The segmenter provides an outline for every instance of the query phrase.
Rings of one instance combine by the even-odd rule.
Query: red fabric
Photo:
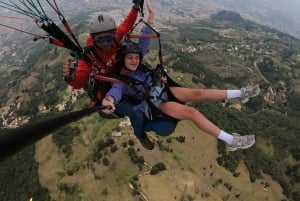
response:
[[[102,59],[108,68],[107,70],[113,71],[116,60],[116,55],[120,42],[120,41],[125,35],[125,34],[129,32],[133,26],[137,18],[138,14],[138,10],[137,10],[132,7],[132,8],[127,16],[123,22],[116,28],[115,35],[115,41],[116,41],[113,45],[110,51],[103,51],[98,48],[96,48],[96,52]],[[71,85],[73,88],[78,89],[82,88],[86,82],[90,73],[91,73],[91,69],[86,62],[81,59],[78,62],[78,66],[76,71],[74,75],[74,80],[70,81],[67,81],[69,85]],[[90,46],[94,46],[93,39],[91,35],[89,35],[87,39],[87,45]],[[103,65],[102,68],[104,68]]]

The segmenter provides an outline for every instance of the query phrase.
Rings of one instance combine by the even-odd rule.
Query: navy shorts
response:
[[[168,101],[168,97],[166,91],[165,92],[164,88],[157,86],[153,86],[155,87],[152,87],[149,95],[154,97],[152,99],[151,97],[151,101],[157,108],[161,102],[165,102]]]

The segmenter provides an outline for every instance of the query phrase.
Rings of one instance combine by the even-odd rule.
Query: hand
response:
[[[104,106],[108,106],[107,109],[103,110],[103,112],[107,114],[111,114],[115,111],[114,98],[112,96],[109,96],[105,97],[102,101],[102,105]]]
[[[73,79],[72,76],[72,74],[74,70],[74,59],[73,57],[69,57],[65,62],[63,66],[62,73],[63,71],[63,75],[65,79],[69,80]]]
[[[139,9],[140,7],[140,0],[135,0],[131,1],[135,4],[134,5],[133,7],[136,9]]]

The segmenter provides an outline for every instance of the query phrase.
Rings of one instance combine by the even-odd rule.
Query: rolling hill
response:
[[[166,22],[159,28],[162,35],[164,62],[169,74],[183,86],[217,88],[237,88],[251,81],[260,83],[262,90],[261,96],[238,109],[234,106],[239,102],[210,103],[206,102],[193,104],[210,119],[226,130],[244,133],[253,132],[257,135],[257,145],[249,150],[231,153],[226,152],[224,145],[198,130],[188,121],[180,122],[174,134],[165,138],[159,138],[152,133],[151,138],[156,141],[156,148],[152,152],[144,150],[134,137],[130,128],[118,129],[118,123],[124,119],[110,120],[101,119],[96,113],[61,129],[15,156],[1,162],[1,187],[0,196],[1,200],[28,200],[32,197],[37,200],[156,200],[283,200],[299,200],[299,123],[299,71],[300,65],[299,56],[300,42],[295,38],[274,29],[268,28],[244,19],[234,12],[222,11],[207,19],[191,23],[178,23]],[[71,91],[64,82],[61,75],[61,67],[68,51],[44,44],[42,40],[34,43],[26,37],[19,37],[19,33],[15,33],[2,40],[7,41],[1,55],[1,67],[2,71],[1,86],[6,91],[1,91],[1,106],[2,121],[11,125],[15,122],[24,122],[40,118],[42,112],[58,112],[60,105],[68,105],[67,111],[88,107],[89,102],[85,93],[79,95],[75,103],[70,99]],[[157,46],[154,42],[147,59],[149,63],[156,63]],[[81,12],[75,19],[78,23],[74,30],[87,30]],[[165,170],[148,173],[150,167],[155,167],[165,166]],[[122,131],[122,137],[111,138],[111,131]],[[80,32],[79,39],[83,42],[85,32]]]

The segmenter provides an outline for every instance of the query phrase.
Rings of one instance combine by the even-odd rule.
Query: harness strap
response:
[[[103,60],[96,52],[96,51],[95,47],[91,46],[86,46],[83,50],[83,55],[89,55],[90,60],[91,61],[87,62],[92,69],[97,72],[98,71],[100,71],[103,75],[107,70],[108,68],[106,64]],[[102,68],[101,66],[102,64]]]
[[[168,100],[175,101],[181,103],[183,103],[176,99],[174,95],[171,92],[169,88],[169,87],[173,85],[166,84],[162,91],[161,92],[158,96],[153,96],[149,94],[150,90],[150,88],[146,86],[145,87],[145,83],[134,78],[123,75],[113,73],[109,73],[104,76],[95,75],[95,79],[105,80],[106,81],[116,83],[125,84],[130,87],[146,101],[150,110],[148,116],[150,118],[153,120],[171,120],[175,122],[178,122],[178,120],[172,117],[171,117],[164,113],[155,106],[152,102],[152,100],[162,100],[162,96],[164,92],[166,92],[168,97]],[[144,85],[145,92],[141,92],[141,91],[137,89],[136,85]]]
[[[158,40],[159,49],[158,53],[159,59],[161,66],[163,63],[162,53],[161,48],[162,50],[161,46],[160,33],[157,31],[150,25],[141,18],[131,29],[126,35],[125,39],[128,40],[131,38],[157,38]],[[139,24],[142,23],[144,24],[151,29],[154,33],[155,34],[132,34],[135,29],[136,28],[138,24]]]
[[[157,31],[150,25],[141,18],[131,29],[126,35],[126,37],[130,39],[131,38],[158,38],[160,37],[160,33]],[[138,24],[139,24],[142,23],[144,24],[151,29],[154,33],[155,34],[132,34],[135,29],[136,28]]]
[[[127,37],[132,38],[157,38],[157,35],[155,34],[131,34]]]
[[[96,68],[99,68],[101,73],[105,74],[105,73],[110,71],[110,67],[108,67],[102,57],[97,54],[96,52],[96,48],[93,46],[87,46],[83,48],[83,52],[82,55],[84,56],[88,54],[90,54],[91,58],[87,61],[86,62],[93,66],[94,65],[98,64],[98,67]],[[114,40],[114,44],[118,47],[120,43],[119,40],[120,39],[115,38]]]

